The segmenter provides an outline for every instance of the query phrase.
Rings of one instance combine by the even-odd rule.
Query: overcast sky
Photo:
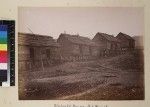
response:
[[[114,7],[99,7],[95,8],[91,7],[85,8],[74,8],[70,7],[66,8],[65,7],[59,8],[45,8],[39,7],[35,8],[19,8],[19,32],[31,33],[31,31],[27,28],[31,29],[33,33],[38,34],[48,35],[54,37],[56,40],[60,34],[61,33],[65,32],[71,34],[78,34],[82,36],[86,36],[92,39],[97,32],[101,32],[111,34],[115,36],[120,32],[122,32],[128,34],[132,36],[137,35],[143,35],[144,33],[144,12],[143,8],[131,7],[118,8]]]

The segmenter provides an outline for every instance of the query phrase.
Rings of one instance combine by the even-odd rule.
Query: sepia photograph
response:
[[[19,7],[18,10],[18,86],[19,100],[145,100],[144,71],[144,8],[140,7]]]

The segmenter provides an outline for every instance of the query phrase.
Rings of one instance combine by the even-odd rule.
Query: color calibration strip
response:
[[[7,61],[8,63],[7,57],[8,59],[7,52],[7,25],[0,25],[0,83],[1,81],[0,85],[2,85],[2,82],[7,81]]]
[[[9,86],[14,86],[15,84],[15,21],[9,20],[0,20],[0,86],[6,87]]]

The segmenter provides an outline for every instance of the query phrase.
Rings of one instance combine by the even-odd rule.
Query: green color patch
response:
[[[0,44],[7,44],[7,38],[0,38]]]

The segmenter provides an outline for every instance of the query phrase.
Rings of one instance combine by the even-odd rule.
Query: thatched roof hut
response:
[[[54,46],[58,47],[59,45],[53,38],[53,37],[45,35],[34,34],[28,33],[18,33],[19,36],[18,37],[19,41],[18,42],[19,45],[25,45],[40,46]]]

